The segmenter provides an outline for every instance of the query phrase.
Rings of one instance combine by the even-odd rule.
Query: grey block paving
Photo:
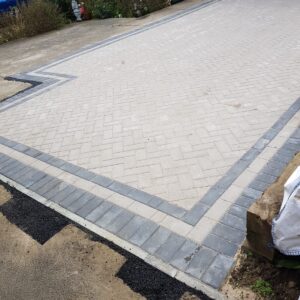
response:
[[[149,194],[139,190],[135,189],[131,189],[127,195],[130,198],[140,202],[146,204],[151,200],[153,196]]]
[[[17,144],[13,147],[12,148],[20,152],[26,152],[29,148],[26,146],[22,144],[19,143]]]
[[[212,264],[209,266],[207,270],[201,278],[202,281],[211,286],[215,288],[219,288],[225,279],[230,270],[233,265],[234,261],[233,258],[230,258],[223,255],[219,254],[214,260]]]
[[[174,255],[180,248],[184,243],[185,242],[185,238],[174,233],[172,233],[168,238],[165,243],[163,243],[159,249],[155,252],[155,256],[157,256],[166,262],[169,262]]]
[[[103,228],[107,228],[108,225],[114,220],[118,217],[123,210],[123,209],[115,205],[111,205],[113,206],[106,212],[105,213],[102,217],[95,222],[97,225]]]
[[[177,268],[181,270],[185,270],[188,265],[196,253],[200,250],[200,246],[197,244],[189,240],[186,240],[182,246],[178,250],[173,257],[170,262],[170,264]]]
[[[201,200],[201,203],[210,206],[212,206],[221,195],[225,192],[226,188],[221,187],[219,182],[217,182],[215,186],[210,189],[208,193],[207,192]],[[223,179],[222,177],[221,182]],[[225,176],[224,178],[226,178]]]
[[[9,159],[4,161],[2,161],[4,162],[0,164],[0,172],[4,173],[7,166],[13,164],[14,162]],[[9,168],[8,169],[9,171]]]
[[[38,159],[44,162],[47,162],[53,158],[54,157],[50,155],[45,153],[42,153],[36,157]]]
[[[247,197],[243,195],[239,197],[235,203],[237,205],[239,205],[248,209],[252,204],[255,200],[255,199]]]
[[[195,225],[208,210],[211,207],[207,205],[200,202],[198,202],[193,208],[193,209],[189,211],[183,216],[183,220],[187,223],[193,225]]]
[[[156,196],[153,196],[149,202],[148,201],[148,205],[154,208],[160,207],[158,206],[161,205],[164,200]]]
[[[263,173],[259,175],[255,178],[255,181],[259,182],[260,181],[270,184],[274,183],[276,181],[277,177],[278,176],[273,176],[270,174],[265,174]]]
[[[59,180],[54,178],[50,181],[49,181],[42,186],[36,189],[35,190],[37,193],[43,196],[45,194],[49,191],[50,191],[62,181]],[[33,187],[32,185],[31,187],[29,188],[34,190]]]
[[[91,199],[77,211],[76,210],[76,214],[84,218],[90,214],[93,210],[101,204],[104,200],[98,197],[94,197]]]
[[[134,234],[130,237],[129,241],[138,246],[141,246],[154,232],[158,229],[158,225],[152,221],[146,220],[143,225],[138,228]]]
[[[1,153],[0,154],[0,169],[2,165],[5,161],[6,161],[10,159],[9,157]]]
[[[230,209],[228,210],[228,214],[229,213],[242,219],[246,219],[247,209],[245,207],[237,205],[232,205]]]
[[[5,173],[18,165],[19,163],[18,161],[10,160],[6,162],[5,162],[2,166],[0,170],[1,170],[1,172],[5,174]]]
[[[28,173],[32,171],[33,171],[31,167],[26,166],[25,168],[20,171],[16,174],[15,175],[14,179],[16,180],[21,177],[26,175]],[[36,172],[38,172],[37,170]]]
[[[108,227],[108,230],[113,233],[116,233],[120,231],[130,220],[134,218],[135,214],[132,213],[126,210],[122,210],[122,211],[118,216],[118,217],[111,221],[111,222]]]
[[[224,224],[239,230],[244,231],[246,230],[246,220],[245,218],[241,218],[236,216],[229,213],[226,213],[222,218],[220,222]]]
[[[262,138],[258,140],[253,146],[253,148],[259,150],[263,150],[270,141],[270,139]]]
[[[266,166],[270,168],[279,170],[283,170],[284,167],[285,169],[286,163],[283,162],[275,159],[274,158],[273,156],[268,162]],[[270,175],[272,175],[271,173]]]
[[[77,200],[81,198],[85,193],[85,191],[80,189],[76,189],[75,191],[68,196],[62,201],[61,200],[60,205],[68,209],[72,204],[73,203]]]
[[[261,151],[253,148],[252,148],[246,152],[240,159],[242,160],[251,162],[252,161],[259,155]]]
[[[126,240],[128,240],[136,233],[139,228],[144,227],[146,223],[146,219],[142,217],[138,216],[136,216],[118,232],[117,231],[117,235]]]
[[[207,269],[217,255],[218,253],[215,251],[211,249],[205,247],[201,247],[195,255],[194,255],[185,271],[190,274],[199,279],[200,279],[202,275]]]
[[[14,162],[11,158],[3,155],[3,158],[0,166],[0,170],[3,170],[5,167],[6,166],[10,163]]]
[[[243,194],[244,196],[257,200],[262,194],[262,192],[249,187],[248,186],[245,190],[244,188]]]
[[[293,153],[289,151],[285,151],[285,153],[278,153],[274,156],[272,158],[273,161],[280,162],[284,164],[290,163],[289,162],[293,156],[292,154]]]
[[[67,187],[71,185],[65,182],[61,181],[57,184],[57,185],[47,192],[46,193],[45,192],[43,196],[48,199],[51,199],[61,192]]]
[[[273,175],[277,177],[281,174],[285,166],[279,166],[275,168],[272,167],[268,165],[267,165],[262,169],[261,173],[264,174],[269,175]]]
[[[127,196],[129,193],[133,188],[119,182],[115,181],[114,181],[107,187],[111,190],[122,195]]]
[[[262,192],[266,190],[266,188],[270,186],[270,184],[259,180],[257,179],[253,181],[252,181],[250,185],[249,184],[249,188],[256,189],[254,190],[260,191]]]
[[[86,217],[86,219],[92,222],[95,222],[101,218],[106,212],[107,211],[112,207],[112,204],[106,201],[102,201],[101,204],[91,211]]]
[[[76,212],[81,208],[90,200],[96,196],[90,193],[86,192],[84,195],[75,201],[70,205],[68,206],[68,210],[70,210],[72,212]]]
[[[41,153],[40,151],[33,148],[28,148],[24,153],[34,158],[41,154]]]
[[[75,187],[71,185],[68,185],[59,192],[50,198],[50,200],[55,201],[53,202],[60,203],[62,201],[77,189]]]
[[[18,172],[22,171],[25,167],[25,165],[23,164],[17,164],[16,166],[5,172],[3,173],[9,178],[14,179],[18,173]]]
[[[205,239],[202,244],[203,245],[211,249],[212,249],[218,253],[221,253],[228,256],[233,257],[234,257],[239,246],[228,241],[220,237],[213,234],[209,234]]]
[[[35,193],[38,190],[42,187],[49,183],[53,182],[53,181],[55,178],[49,175],[46,175],[45,177],[29,186],[30,190],[34,191]]]
[[[18,143],[8,139],[2,136],[0,137],[0,141],[3,145],[13,148],[15,145],[19,144]]]
[[[175,217],[179,218],[183,217],[186,212],[186,210],[180,207],[174,205],[168,202],[165,201],[159,205],[158,208],[159,210]]]
[[[81,169],[74,174],[86,180],[90,180],[89,181],[95,177],[96,177],[96,174],[90,171],[86,170],[82,168],[79,168]]]
[[[46,162],[49,164],[53,166],[58,168],[62,167],[65,163],[66,162],[60,159],[54,158],[56,157],[52,157]]]
[[[159,229],[147,240],[142,244],[142,248],[148,252],[148,253],[153,254],[160,248],[162,244],[164,244],[171,234],[172,232],[169,230],[163,227],[159,227]]]
[[[1,173],[5,174],[12,168],[13,168],[18,165],[18,162],[11,160],[6,160],[0,167],[0,169]]]
[[[17,176],[16,180],[15,178],[16,182],[17,182],[21,184],[27,188],[32,185],[32,184],[41,180],[45,177],[46,177],[46,174],[42,172],[36,170],[32,170],[27,172],[26,173],[26,174],[19,176]]]
[[[70,173],[75,174],[80,170],[80,167],[74,165],[69,163],[65,162],[60,168],[65,171]]]
[[[113,180],[109,178],[105,177],[101,175],[96,175],[96,177],[92,178],[91,181],[92,182],[100,185],[104,187],[108,187],[111,183],[112,185]]]
[[[213,228],[212,233],[230,242],[235,243],[239,245],[242,242],[245,237],[245,235],[244,231],[237,229],[233,228],[233,227],[222,224],[218,224]]]

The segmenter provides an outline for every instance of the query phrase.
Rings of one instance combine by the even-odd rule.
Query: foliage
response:
[[[52,2],[57,6],[61,13],[63,13],[66,18],[71,20],[75,20],[76,19],[73,13],[71,2],[71,0],[49,0]]]
[[[58,6],[47,0],[31,0],[28,5],[24,4],[19,7],[19,12],[22,17],[24,21],[24,31],[26,36],[32,36],[41,33],[60,28],[65,22],[64,18],[59,11]]]
[[[94,18],[99,18],[104,19],[102,18],[119,17],[138,17],[170,5],[170,0],[86,0],[85,4],[87,8],[91,13]]]
[[[85,5],[87,9],[91,14],[93,18],[98,18],[103,19],[107,18],[118,17],[120,13],[118,9],[117,1],[113,0],[88,0],[85,4]]]
[[[8,13],[1,15],[0,20],[0,43],[2,43],[10,40],[28,36],[32,36],[41,33],[60,28],[65,23],[65,19],[61,13],[56,5],[48,0],[32,0],[27,3],[23,3],[13,10]]]
[[[267,297],[272,295],[273,294],[273,290],[271,285],[270,283],[266,281],[261,279],[257,279],[253,285],[251,287],[252,290],[258,294],[263,297]]]
[[[72,11],[71,0],[30,0],[27,2],[23,2],[11,11],[7,13],[0,15],[0,44],[11,40],[28,36],[31,36],[59,28],[65,24],[67,19],[75,19]],[[171,1],[169,0],[87,0],[83,0],[86,8],[93,18],[99,18],[101,19],[115,17],[138,17],[170,5]]]
[[[276,260],[276,266],[279,268],[284,268],[291,269],[300,270],[300,259],[298,257],[292,258],[294,257],[288,257],[288,259],[280,259]]]

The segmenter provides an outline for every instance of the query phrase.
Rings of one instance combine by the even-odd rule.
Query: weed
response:
[[[253,285],[251,287],[252,290],[258,294],[263,297],[267,297],[272,295],[273,294],[273,290],[271,284],[268,282],[262,279],[257,279]]]

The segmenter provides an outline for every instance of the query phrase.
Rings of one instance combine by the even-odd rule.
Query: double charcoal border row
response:
[[[103,199],[87,191],[83,190],[38,170],[28,166],[19,161],[0,153],[0,174],[48,200],[62,207],[99,227],[104,229],[133,244],[141,248],[150,255],[160,259],[181,271],[185,272],[207,284],[215,288],[219,288],[231,267],[233,263],[233,258],[218,252],[218,251],[208,247],[199,245],[159,225],[152,221],[135,214],[121,207]],[[216,269],[219,271],[215,274]]]

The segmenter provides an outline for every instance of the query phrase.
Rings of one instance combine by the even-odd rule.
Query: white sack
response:
[[[284,196],[282,204],[280,210],[279,214],[273,219],[272,226],[272,235],[274,244],[277,249],[282,253],[286,255],[300,255],[300,167],[298,167],[290,177],[287,181],[284,186]]]

